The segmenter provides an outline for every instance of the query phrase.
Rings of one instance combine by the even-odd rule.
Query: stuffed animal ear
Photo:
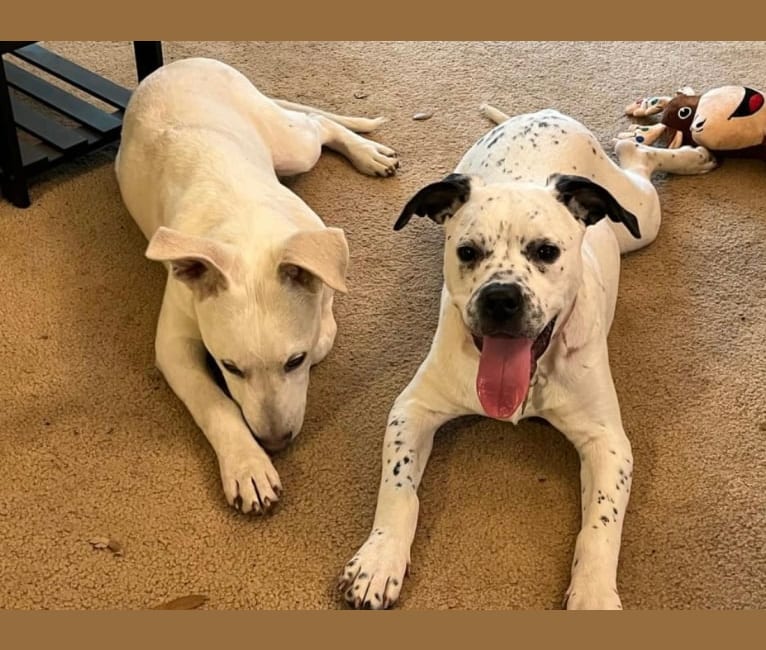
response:
[[[452,216],[468,201],[471,191],[471,178],[466,175],[453,173],[447,176],[442,180],[428,185],[421,189],[407,202],[394,226],[394,230],[398,231],[408,223],[413,215],[428,217],[438,224],[443,224],[448,218]]]
[[[311,290],[315,290],[317,279],[336,291],[347,293],[346,275],[349,258],[348,245],[343,231],[338,228],[325,228],[320,230],[298,232],[287,239],[283,246],[279,263],[279,269],[286,277]]]
[[[581,176],[556,174],[548,178],[548,184],[557,200],[564,204],[573,215],[587,226],[594,225],[606,216],[615,222],[624,224],[630,233],[637,239],[641,238],[638,221],[634,215],[623,208],[605,188]]]
[[[204,299],[228,288],[231,281],[231,276],[236,263],[236,254],[233,248],[225,244],[209,239],[184,233],[170,228],[160,227],[151,238],[145,254],[148,259],[170,263],[171,271],[174,277],[187,285],[199,299]]]

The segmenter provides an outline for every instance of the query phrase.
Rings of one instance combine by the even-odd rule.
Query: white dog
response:
[[[206,436],[217,454],[227,502],[245,512],[265,513],[279,498],[281,482],[266,452],[280,449],[298,434],[303,422],[310,366],[322,360],[333,345],[337,327],[332,313],[333,291],[344,292],[348,250],[343,230],[327,227],[303,201],[279,182],[278,177],[309,171],[319,159],[323,145],[342,153],[364,174],[384,176],[393,174],[398,164],[395,151],[353,133],[372,131],[385,120],[343,117],[263,96],[240,72],[218,61],[196,58],[170,63],[145,79],[135,91],[126,110],[116,172],[125,205],[149,241],[146,257],[166,263],[169,273],[156,333],[156,364]],[[222,374],[231,399],[222,391],[206,365],[210,354]]]
[[[616,579],[622,524],[628,500],[633,469],[631,447],[623,429],[618,402],[609,367],[607,339],[615,308],[621,254],[647,245],[656,237],[660,224],[660,203],[649,177],[656,170],[690,174],[708,172],[715,164],[703,148],[660,150],[625,141],[616,145],[620,167],[606,156],[595,137],[582,124],[551,109],[511,118],[486,105],[483,112],[498,125],[476,142],[451,175],[420,190],[406,205],[394,228],[404,227],[413,215],[426,216],[445,227],[444,277],[439,322],[428,356],[392,408],[384,438],[380,487],[372,532],[363,546],[344,568],[338,585],[348,603],[359,608],[386,608],[397,600],[408,565],[418,514],[417,490],[438,428],[450,419],[474,413],[512,422],[537,415],[558,428],[576,447],[581,458],[582,526],[576,542],[571,579],[565,598],[567,608],[621,608]]]

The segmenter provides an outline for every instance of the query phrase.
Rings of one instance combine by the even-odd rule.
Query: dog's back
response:
[[[455,170],[459,173],[480,175],[486,182],[501,182],[506,180],[528,181],[545,185],[549,176],[554,173],[582,175],[588,178],[605,174],[614,164],[606,155],[594,135],[580,122],[553,109],[547,109],[538,112],[518,115],[503,121],[477,141],[465,154]]]
[[[257,194],[248,195],[260,177],[276,182],[271,150],[262,134],[260,110],[266,114],[274,107],[273,102],[261,94],[241,73],[226,65],[213,60],[196,58],[178,61],[161,68],[145,79],[134,93],[126,110],[121,146],[116,161],[116,172],[125,204],[148,240],[161,225],[176,227],[176,219],[185,219],[183,230],[203,234],[216,226],[211,221],[225,216],[228,228],[235,227],[237,213],[242,212],[242,227],[257,227],[247,209],[248,204],[267,205],[263,183]],[[282,196],[277,182],[265,184],[277,194],[276,203],[294,200],[293,194]],[[270,228],[278,228],[285,220],[276,218]]]
[[[641,176],[616,164],[606,153],[598,140],[588,128],[578,121],[553,109],[546,109],[537,112],[514,116],[503,121],[476,142],[465,154],[456,168],[457,173],[478,175],[487,182],[528,181],[544,185],[551,174],[569,174],[583,177],[602,186],[627,210],[635,214],[649,212],[659,218],[659,202],[654,200],[650,192],[651,206],[643,203],[647,197],[636,193],[635,186],[646,182]],[[636,240],[619,224],[610,223],[602,227],[610,228],[624,251],[636,249]],[[486,106],[483,111],[493,120],[503,119],[505,114]]]

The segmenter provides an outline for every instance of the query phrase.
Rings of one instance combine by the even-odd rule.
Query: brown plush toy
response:
[[[639,143],[650,145],[656,143],[669,148],[676,148],[684,145],[705,147],[716,157],[758,158],[766,161],[766,104],[763,92],[744,86],[722,86],[698,95],[690,88],[686,87],[679,90],[674,97],[659,96],[640,99],[626,107],[625,112],[628,116],[643,117],[662,112],[659,123],[648,126],[636,125],[629,131],[618,134],[618,139],[632,139]]]

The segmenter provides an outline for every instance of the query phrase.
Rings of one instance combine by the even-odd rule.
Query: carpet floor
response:
[[[143,256],[146,243],[121,202],[113,170],[115,145],[46,173],[31,186],[32,207],[24,211],[0,201],[2,312],[0,394],[0,609],[139,609],[189,594],[204,594],[211,609],[330,609],[344,606],[334,588],[337,573],[367,536],[375,509],[382,437],[389,407],[428,351],[437,318],[441,271],[441,230],[425,219],[397,234],[391,227],[405,201],[419,188],[451,171],[467,148],[491,127],[477,109],[486,100],[513,114],[552,106],[584,122],[611,153],[611,138],[629,124],[622,108],[638,96],[669,93],[686,84],[701,90],[730,83],[766,87],[764,42],[166,42],[165,61],[204,54],[236,66],[266,93],[343,113],[391,118],[373,137],[399,151],[402,167],[396,178],[374,179],[360,175],[340,156],[327,152],[312,171],[288,183],[326,222],[345,229],[351,250],[350,293],[335,300],[339,335],[330,357],[313,370],[304,430],[293,445],[274,459],[286,492],[276,514],[265,519],[242,516],[226,505],[212,448],[153,365],[153,338],[166,272]],[[658,240],[623,261],[619,301],[609,343],[613,374],[635,460],[632,494],[624,529],[618,584],[625,609],[765,608],[766,592],[766,166],[741,159],[700,177],[657,176],[664,217]],[[573,447],[553,428],[538,421],[512,426],[481,418],[463,418],[438,433],[421,490],[421,515],[400,607],[411,609],[549,609],[561,606],[580,516],[579,460]],[[57,42],[44,45],[129,88],[136,86],[132,49],[128,42]],[[122,551],[94,548],[91,539],[117,539]],[[433,112],[429,120],[412,120],[417,112]]]

